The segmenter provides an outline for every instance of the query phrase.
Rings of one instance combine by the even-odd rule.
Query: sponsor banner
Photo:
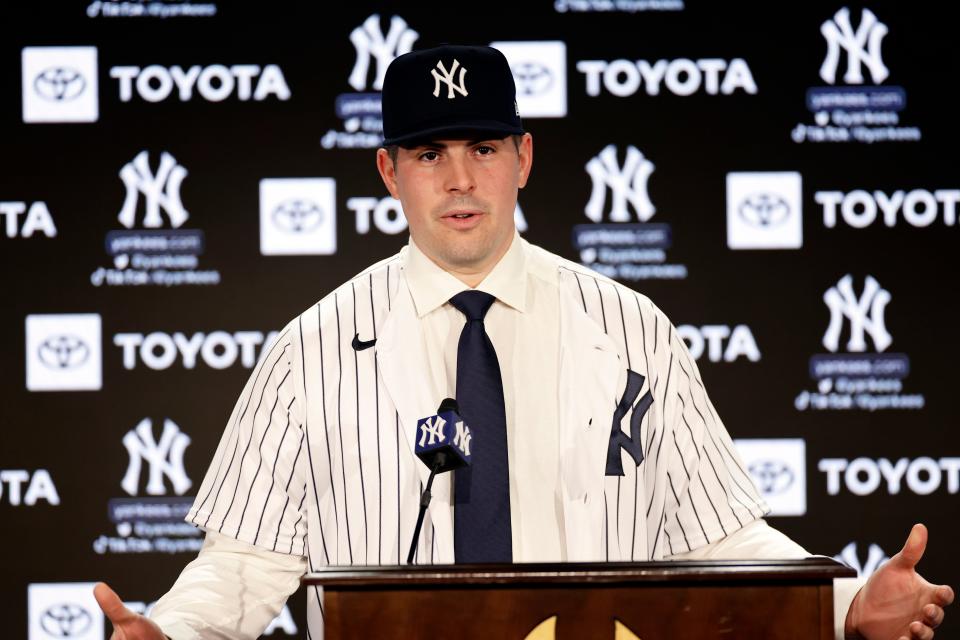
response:
[[[180,332],[168,333],[156,331],[148,334],[134,333],[119,333],[114,335],[113,343],[122,350],[122,362],[124,369],[133,370],[141,366],[154,370],[167,370],[179,364],[183,369],[195,369],[201,363],[212,369],[223,370],[238,364],[247,369],[252,369],[273,343],[279,332],[241,331],[231,333],[224,331],[200,332],[188,334]]]
[[[93,595],[94,582],[76,583],[30,583],[27,588],[28,614],[28,640],[47,640],[63,638],[74,640],[103,640],[106,632],[105,618]]]
[[[677,333],[684,341],[694,359],[699,361],[705,354],[710,362],[733,362],[740,358],[745,358],[752,362],[757,362],[762,358],[752,331],[748,326],[743,324],[732,327],[725,325],[707,325],[697,326],[686,324],[676,326]]]
[[[72,47],[24,47],[22,51],[22,115],[24,123],[62,123],[95,122],[99,119],[99,108],[97,48],[90,46]]]
[[[380,94],[387,67],[398,56],[411,51],[420,35],[400,16],[391,16],[385,31],[379,14],[372,14],[351,31],[349,38],[356,52],[356,59],[347,81],[354,92],[339,94],[335,100],[335,114],[342,122],[340,129],[331,128],[319,139],[323,149],[377,148],[383,140],[382,112]]]
[[[334,255],[337,249],[336,183],[333,178],[271,178],[260,180],[260,251],[262,255]]]
[[[263,101],[271,97],[281,101],[290,100],[291,92],[279,65],[236,64],[232,65],[214,64],[205,66],[195,65],[184,68],[178,65],[167,67],[155,63],[144,67],[124,65],[110,67],[110,77],[117,80],[120,102],[130,102],[136,96],[144,102],[153,103],[174,99],[184,102],[197,98],[210,102],[221,102],[231,98],[241,101]]]
[[[923,136],[918,126],[904,126],[902,115],[907,103],[907,92],[902,86],[882,85],[892,74],[882,58],[882,43],[890,29],[867,7],[861,9],[857,27],[852,26],[855,18],[848,7],[843,7],[821,24],[820,31],[826,42],[827,51],[819,71],[820,78],[828,85],[807,88],[805,106],[813,116],[813,123],[798,123],[790,133],[794,142],[871,143],[879,142],[918,141]],[[845,68],[840,62],[846,57]]]
[[[861,556],[858,550],[857,542],[851,542],[843,548],[841,552],[833,557],[837,561],[843,563],[856,570],[859,578],[864,579],[868,578],[890,558],[886,553],[879,545],[871,543],[867,549],[867,554],[865,559],[861,563]]]
[[[517,90],[517,103],[521,118],[562,118],[567,116],[567,58],[566,43],[559,41],[507,42],[497,41],[489,44],[502,52],[510,64]]]
[[[581,60],[576,63],[577,71],[585,75],[585,91],[587,96],[596,97],[606,93],[616,97],[631,97],[642,92],[648,96],[656,96],[670,94],[683,97],[701,93],[709,95],[731,95],[737,92],[757,95],[758,89],[749,66],[745,60],[738,58],[727,60],[715,58],[693,60],[685,58],[670,60],[662,59],[654,61],[619,59],[607,61],[601,60]]]
[[[218,285],[221,277],[219,271],[199,268],[199,256],[204,252],[206,240],[203,230],[182,227],[191,216],[182,203],[179,190],[189,172],[167,151],[161,152],[159,165],[155,173],[150,167],[148,150],[143,150],[121,168],[119,175],[126,189],[125,199],[117,218],[124,229],[108,231],[105,238],[106,253],[112,257],[112,266],[97,268],[89,277],[93,286],[151,286]],[[171,226],[165,230],[165,220]]]
[[[798,172],[732,172],[727,174],[726,182],[727,214],[727,244],[730,249],[799,249],[803,244],[802,191],[801,176]]]
[[[194,485],[184,467],[184,452],[192,441],[171,418],[164,419],[160,439],[155,438],[152,419],[146,417],[125,434],[122,441],[129,457],[128,467],[119,485],[128,496],[110,499],[107,506],[108,516],[114,526],[114,532],[100,535],[91,543],[96,554],[197,553],[202,545],[202,531],[183,521],[194,500],[194,496],[183,495]],[[141,489],[146,493],[146,497],[140,496]]]
[[[735,439],[734,443],[748,470],[763,498],[771,508],[770,516],[798,516],[805,515],[807,502],[806,463],[806,452],[804,439]]]
[[[121,0],[94,0],[86,7],[86,13],[89,18],[179,18],[214,17],[217,13],[217,3],[206,3],[175,0],[141,0],[137,1]]]
[[[581,264],[612,278],[627,281],[654,279],[686,279],[687,265],[668,263],[667,253],[672,244],[672,229],[669,224],[648,222],[657,211],[648,194],[647,183],[656,166],[632,145],[628,145],[623,165],[619,163],[617,145],[609,144],[585,165],[586,170],[592,181],[592,192],[583,212],[593,224],[574,225],[572,232],[572,244],[579,251]],[[639,222],[632,222],[634,215]]]
[[[60,504],[60,499],[55,485],[47,469],[38,469],[32,472],[24,469],[6,469],[0,471],[0,505],[7,504],[11,506],[35,506],[41,499],[50,505],[56,506]]]
[[[859,296],[854,292],[852,275],[847,274],[823,294],[823,299],[831,314],[829,324],[821,342],[830,353],[812,355],[809,361],[809,376],[818,383],[814,391],[804,390],[793,400],[797,411],[816,410],[856,410],[875,411],[895,409],[922,409],[926,402],[922,393],[904,393],[904,380],[910,372],[910,357],[903,353],[884,353],[894,340],[885,325],[885,309],[892,299],[890,292],[882,288],[877,280],[868,274],[865,279],[863,291]],[[847,341],[841,345],[841,335],[848,326]],[[868,352],[868,335],[876,351]],[[844,347],[847,353],[837,353]]]
[[[858,229],[874,226],[896,227],[901,222],[911,227],[922,228],[934,225],[955,226],[957,222],[957,205],[960,201],[960,189],[915,189],[908,191],[898,190],[888,193],[877,190],[870,192],[861,188],[847,192],[837,191],[817,191],[814,196],[815,201],[822,206],[824,227],[847,226]]]
[[[857,496],[866,496],[879,492],[894,496],[902,493],[926,496],[938,492],[952,495],[960,492],[960,457],[944,457],[936,459],[931,457],[889,459],[885,458],[875,459],[860,457],[855,459],[829,458],[821,459],[818,464],[818,470],[825,474],[827,495],[834,496],[841,494],[843,490]]]
[[[22,202],[8,202],[0,201],[0,214],[3,218],[5,234],[7,238],[29,238],[37,234],[52,238],[57,236],[57,230],[53,219],[45,202],[39,201],[30,203]],[[20,216],[26,213],[21,222]]]
[[[59,391],[100,390],[102,386],[101,318],[99,314],[36,314],[26,316],[26,386],[28,391]]]
[[[556,13],[583,13],[592,12],[615,13],[629,13],[663,11],[684,11],[684,0],[555,0],[553,6]]]

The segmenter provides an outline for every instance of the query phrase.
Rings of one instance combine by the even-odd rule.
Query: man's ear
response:
[[[393,161],[386,149],[380,148],[377,152],[377,167],[383,181],[388,191],[394,198],[399,199],[397,187],[396,168]]]
[[[533,148],[532,135],[526,132],[522,137],[518,148],[519,162],[519,188],[524,188],[527,182],[532,168],[533,156]]]

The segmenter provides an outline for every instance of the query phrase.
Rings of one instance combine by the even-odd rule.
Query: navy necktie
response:
[[[455,558],[457,563],[512,562],[512,546],[509,479],[505,409],[502,380],[497,355],[484,327],[483,318],[494,300],[493,295],[470,289],[451,298],[450,303],[467,317],[459,340],[456,379],[456,396],[462,417],[473,433],[471,441],[472,465],[455,471],[455,503],[454,526]]]

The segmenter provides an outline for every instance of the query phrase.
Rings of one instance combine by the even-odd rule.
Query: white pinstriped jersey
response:
[[[269,550],[307,556],[310,572],[328,565],[389,565],[404,562],[417,517],[421,491],[429,471],[412,453],[416,420],[434,412],[441,393],[431,387],[431,359],[422,340],[405,273],[409,248],[354,277],[288,324],[254,370],[237,403],[187,521]],[[715,542],[769,511],[753,485],[705,391],[693,359],[666,316],[645,296],[521,240],[528,272],[543,294],[559,298],[559,370],[555,375],[560,452],[556,497],[562,508],[563,559],[572,561],[657,560]],[[451,483],[438,480],[415,558],[418,563],[453,562]],[[635,411],[640,427],[641,464],[619,449],[623,475],[606,475],[611,436],[618,429],[630,436]],[[322,606],[318,589],[310,588],[307,636],[322,638]],[[643,383],[617,414],[618,405],[638,373]],[[370,348],[352,344],[356,335],[378,341]]]

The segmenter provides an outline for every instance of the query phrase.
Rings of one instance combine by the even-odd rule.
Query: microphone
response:
[[[408,564],[412,564],[416,548],[426,511],[432,497],[431,492],[432,484],[436,474],[457,469],[471,464],[471,455],[470,446],[472,438],[471,430],[463,421],[459,414],[459,408],[455,399],[445,398],[441,403],[435,415],[418,420],[415,454],[432,470],[421,498],[418,517],[407,560]]]

